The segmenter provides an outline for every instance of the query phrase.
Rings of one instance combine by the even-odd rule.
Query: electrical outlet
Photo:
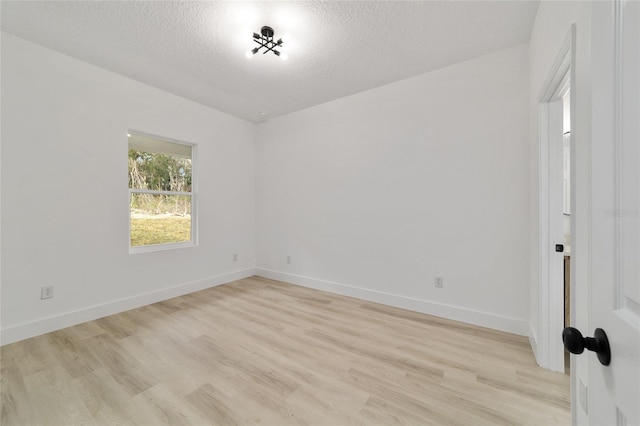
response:
[[[233,254],[233,262],[237,262],[238,260],[238,256],[237,254]]]
[[[286,261],[287,264],[291,264],[292,263],[291,258],[291,256],[287,256]]]
[[[53,291],[54,291],[54,287],[52,286],[42,286],[41,289],[41,300],[52,298],[54,294]]]
[[[434,283],[435,287],[438,288],[443,288],[443,277],[441,276],[435,276]]]
[[[588,387],[584,385],[584,384],[581,379],[580,381],[579,379],[579,401],[586,415],[587,414],[588,416]]]

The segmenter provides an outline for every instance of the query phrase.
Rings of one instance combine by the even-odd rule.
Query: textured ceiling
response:
[[[264,1],[248,2],[226,1],[5,1],[0,1],[2,30],[120,74],[253,122],[263,121],[260,112],[268,112],[267,117],[274,117],[513,46],[528,41],[538,5],[537,1],[417,1],[412,2],[380,1],[290,1],[282,2]],[[264,25],[273,26],[277,37],[285,33],[291,34],[291,42],[284,46],[290,58],[286,62],[270,54],[246,58],[245,53],[252,45],[251,33]]]

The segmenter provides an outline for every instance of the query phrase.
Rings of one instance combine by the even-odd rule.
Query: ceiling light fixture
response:
[[[286,52],[281,52],[275,48],[282,48],[284,43],[281,37],[276,41],[274,41],[274,30],[268,26],[263,26],[261,29],[261,34],[253,32],[253,41],[255,42],[260,46],[246,52],[246,57],[250,58],[259,52],[261,48],[265,48],[264,54],[270,51],[274,53],[277,56],[284,60],[288,58]]]

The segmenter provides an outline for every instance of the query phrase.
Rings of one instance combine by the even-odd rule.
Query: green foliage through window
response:
[[[191,192],[192,179],[191,166],[191,159],[187,159],[148,152],[138,151],[129,149],[129,188],[143,189],[163,191]]]

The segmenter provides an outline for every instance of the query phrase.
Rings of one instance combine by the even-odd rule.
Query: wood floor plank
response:
[[[251,277],[1,347],[1,423],[9,425],[71,424],[126,425],[389,425],[487,425],[491,424],[558,425],[570,424],[569,376],[538,369],[526,338],[506,333],[258,277]]]
[[[192,392],[215,377],[211,374],[208,359],[198,364],[185,355],[184,341],[175,340],[165,335],[156,335],[154,336],[131,336],[125,339],[121,339],[119,343],[124,348],[135,358],[145,360],[145,368],[153,372],[159,384],[163,384],[175,392],[182,396]],[[158,387],[154,385],[151,389]]]
[[[16,363],[9,360],[9,355],[4,355],[2,365],[0,369],[0,387],[2,408],[1,409],[0,424],[5,425],[23,425],[32,424],[30,412],[30,397],[27,391],[23,376]]]
[[[558,409],[554,407],[549,407],[546,403],[533,400],[525,396],[482,384],[475,381],[461,380],[454,378],[445,377],[442,383],[443,387],[467,399],[475,401],[480,404],[488,406],[492,406],[501,411],[508,414],[513,420],[513,424],[522,424],[534,426],[542,424],[563,424],[558,420],[566,415],[566,409]]]
[[[31,407],[33,424],[54,426],[66,424],[75,425],[86,425],[95,424],[94,419],[85,406],[72,383],[72,378],[61,365],[54,365],[49,368],[25,377],[25,385],[30,398],[39,403]]]
[[[155,418],[154,424],[169,425],[204,425],[210,423],[210,421],[189,404],[185,403],[185,399],[176,392],[171,389],[170,385],[159,384],[135,396],[134,399],[138,406],[144,406]]]
[[[140,361],[133,357],[109,335],[103,334],[86,340],[85,343],[93,354],[109,372],[119,384],[133,396],[147,389],[157,383],[157,379],[143,367],[144,360]]]
[[[214,424],[233,425],[241,424],[240,415],[229,408],[225,402],[223,397],[211,384],[207,383],[195,391],[188,395],[185,399],[205,416],[206,419]]]
[[[51,352],[57,360],[65,369],[69,375],[73,378],[81,376],[101,367],[100,363],[87,347],[79,340],[65,330],[61,330],[47,334],[45,337],[49,339],[49,343],[57,350]]]
[[[73,384],[84,405],[98,425],[153,425],[155,418],[142,407],[137,405],[126,390],[122,389],[120,385],[106,369],[100,369],[73,380]]]

